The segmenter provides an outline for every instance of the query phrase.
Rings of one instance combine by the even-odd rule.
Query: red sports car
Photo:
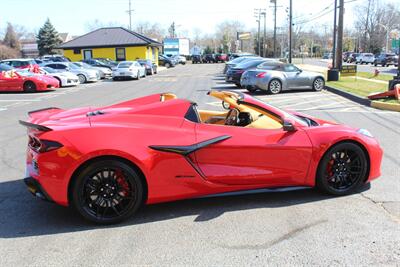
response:
[[[198,110],[196,104],[169,93],[152,95],[100,108],[89,107],[67,110],[49,108],[30,112],[28,122],[19,121],[28,128],[27,177],[25,181],[30,191],[37,196],[65,206],[73,206],[85,218],[98,223],[115,223],[133,215],[142,204],[149,204],[234,191],[296,186],[316,187],[330,194],[341,195],[352,193],[362,185],[380,176],[382,151],[376,139],[366,129],[356,129],[311,117],[303,114],[286,112],[245,94],[227,91],[210,91],[209,95],[220,99],[226,111]]]
[[[59,86],[59,81],[51,76],[37,74],[27,71],[14,71],[12,70],[7,72],[0,72],[0,91],[19,91],[30,92],[43,91],[58,88]]]

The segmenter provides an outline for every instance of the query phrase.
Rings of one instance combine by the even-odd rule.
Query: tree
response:
[[[39,30],[39,32],[36,37],[37,39],[38,48],[39,52],[40,55],[53,54],[55,53],[54,49],[58,48],[56,47],[62,43],[61,39],[58,33],[54,27],[51,23],[49,19],[47,19],[45,23]]]
[[[90,21],[85,23],[85,30],[89,32],[92,31],[96,30],[100,28],[109,27],[121,27],[121,23],[120,23],[116,21],[109,21],[107,22],[101,21],[98,19],[94,19],[96,20]]]
[[[4,59],[15,58],[20,57],[20,51],[19,51],[15,49],[11,48],[8,46],[1,44],[0,45],[0,60]]]
[[[162,28],[160,24],[157,23],[151,24],[148,22],[139,22],[135,28],[135,31],[149,38],[151,38],[157,41],[161,42],[164,37],[166,33],[165,29]]]
[[[9,47],[18,51],[20,50],[20,44],[19,39],[16,33],[12,24],[10,23],[8,23],[5,36],[3,42],[5,45]]]

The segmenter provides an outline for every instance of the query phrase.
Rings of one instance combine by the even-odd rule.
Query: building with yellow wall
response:
[[[135,32],[134,32],[122,27],[107,27],[105,28],[101,28],[76,38],[60,45],[59,48],[63,49],[65,58],[66,57],[73,61],[79,61],[84,59],[97,58],[108,58],[117,61],[121,61],[141,59],[149,59],[158,65],[158,59],[159,49],[162,45],[161,43]]]

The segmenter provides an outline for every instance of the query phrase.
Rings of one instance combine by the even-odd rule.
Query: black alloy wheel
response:
[[[142,182],[137,172],[128,165],[122,162],[114,160],[102,160],[90,165],[79,174],[73,185],[72,200],[74,206],[83,217],[93,222],[103,224],[110,224],[119,222],[133,215],[143,202],[143,187]]]
[[[35,83],[34,83],[31,81],[27,81],[23,84],[23,88],[24,92],[33,93],[31,92],[36,92],[36,88],[37,90]]]
[[[336,195],[345,195],[353,192],[365,182],[368,168],[368,161],[365,153],[359,145],[349,142],[345,142],[334,146],[326,152],[320,163],[317,174],[317,187],[328,193]]]

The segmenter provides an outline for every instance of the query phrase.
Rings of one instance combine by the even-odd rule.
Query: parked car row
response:
[[[202,55],[192,55],[192,62],[193,64],[202,63],[217,63],[221,62],[223,63],[228,61],[229,60],[229,56],[226,54],[206,54]]]
[[[372,65],[377,66],[379,65],[383,67],[392,65],[397,66],[398,64],[398,56],[394,53],[384,53],[386,52],[380,53],[375,55],[371,53],[358,53],[344,52],[343,55],[343,61],[348,63],[363,64],[374,64]]]
[[[0,61],[0,91],[19,91],[32,92],[52,89],[60,87],[74,86],[89,82],[96,82],[102,79],[107,79],[120,80],[130,78],[139,79],[148,75],[152,75],[157,73],[157,65],[150,60],[143,59],[139,59],[135,61],[123,61],[114,65],[113,61],[106,59],[97,59],[83,60],[78,62],[64,61],[55,61],[44,59],[38,64],[35,59],[9,59]]]
[[[238,57],[226,63],[224,71],[226,82],[235,84],[239,88],[245,88],[250,92],[254,92],[258,90],[264,91],[274,95],[286,90],[303,89],[312,89],[316,91],[321,91],[325,85],[325,81],[323,75],[319,73],[304,71],[294,65],[281,62],[275,59],[271,59],[254,56],[241,56],[243,57]]]

